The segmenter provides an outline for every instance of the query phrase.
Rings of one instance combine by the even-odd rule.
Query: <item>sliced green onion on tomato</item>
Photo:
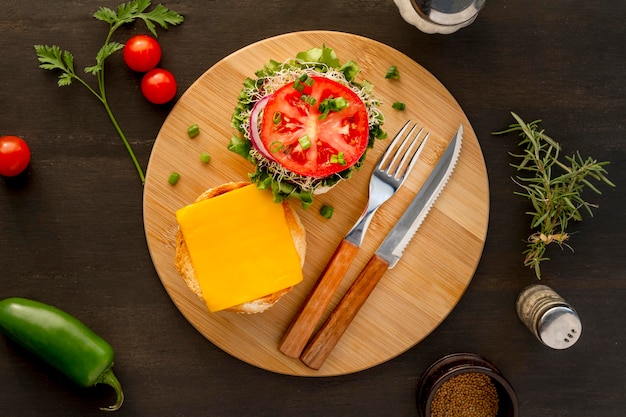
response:
[[[317,101],[316,98],[306,94],[302,94],[301,99],[304,102],[311,106],[315,105],[316,101]]]
[[[296,91],[301,92],[305,89],[306,86],[310,87],[314,84],[314,79],[308,76],[308,74],[304,73],[301,76],[296,79],[293,85],[293,87]]]
[[[305,135],[298,139],[298,141],[300,145],[303,150],[309,149],[311,146],[311,142],[309,137],[308,134],[305,134]]]
[[[319,110],[321,114],[320,117],[322,119],[326,118],[330,112],[337,112],[344,109],[348,107],[349,105],[348,101],[343,97],[331,98],[333,97],[327,99],[320,103]]]
[[[330,160],[331,163],[338,164],[345,166],[346,164],[345,156],[344,156],[343,152],[339,152],[339,153],[335,155],[331,155]]]

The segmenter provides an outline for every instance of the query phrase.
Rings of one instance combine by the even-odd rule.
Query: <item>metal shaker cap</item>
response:
[[[580,336],[582,331],[582,324],[575,310],[567,306],[560,305],[549,309],[539,318],[537,325],[537,332],[540,339],[545,345],[555,349],[565,349],[570,347],[576,343]]]

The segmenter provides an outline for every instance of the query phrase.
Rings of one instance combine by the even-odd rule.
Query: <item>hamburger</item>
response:
[[[312,204],[314,195],[324,193],[341,181],[349,178],[363,164],[368,149],[373,147],[376,140],[386,138],[386,133],[382,129],[384,118],[378,108],[380,101],[374,96],[372,84],[366,81],[357,82],[356,78],[360,70],[357,64],[351,60],[342,65],[333,50],[325,46],[298,53],[295,58],[282,63],[272,60],[256,73],[256,78],[247,78],[239,95],[237,104],[232,117],[232,125],[236,132],[229,142],[228,149],[246,158],[256,167],[256,171],[249,174],[250,181],[263,189],[271,189],[276,203],[291,198],[299,199],[305,209]]]
[[[176,214],[179,227],[176,236],[174,265],[189,289],[200,299],[204,301],[211,312],[226,311],[241,313],[261,313],[272,306],[301,280],[306,251],[306,235],[305,230],[296,212],[287,200],[276,205],[269,191],[261,190],[247,182],[230,182],[206,190],[191,204],[178,210]]]

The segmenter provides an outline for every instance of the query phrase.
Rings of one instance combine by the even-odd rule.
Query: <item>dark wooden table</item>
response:
[[[191,0],[164,3],[185,16],[185,23],[159,35],[164,51],[162,65],[178,76],[179,95],[218,60],[251,43],[275,35],[302,30],[329,29],[358,34],[383,42],[405,53],[434,74],[460,102],[479,138],[488,170],[490,187],[490,221],[485,249],[472,283],[458,305],[437,329],[414,348],[382,365],[351,375],[326,378],[301,378],[270,373],[231,357],[206,340],[181,315],[161,285],[148,253],[142,219],[142,187],[126,152],[100,104],[80,85],[56,88],[56,75],[39,69],[32,45],[53,43],[73,52],[78,70],[92,63],[108,28],[89,16],[101,6],[116,7],[116,1],[22,1],[4,1],[0,22],[0,134],[22,135],[31,146],[33,157],[28,174],[13,180],[0,180],[0,297],[25,296],[59,306],[80,318],[112,343],[117,353],[115,370],[124,387],[127,400],[116,416],[387,416],[417,416],[414,393],[419,376],[433,361],[449,353],[465,351],[485,355],[503,371],[518,393],[522,416],[623,416],[626,405],[624,306],[626,295],[625,219],[626,95],[626,2],[529,1],[489,1],[474,24],[452,35],[425,35],[403,21],[392,1],[213,1]],[[538,280],[522,263],[523,240],[529,232],[528,204],[516,196],[508,152],[516,150],[517,137],[494,137],[489,133],[511,124],[510,110],[530,121],[540,117],[547,132],[563,145],[564,150],[611,161],[608,174],[618,187],[602,187],[602,196],[586,193],[585,198],[599,205],[594,216],[572,225],[574,250],[550,248],[542,282],[553,287],[577,309],[584,326],[581,340],[569,350],[555,351],[540,344],[515,316],[514,303],[519,291]],[[101,416],[98,406],[111,402],[112,394],[107,388],[81,389],[36,361],[2,336],[0,340],[0,413],[4,416]],[[127,70],[119,52],[107,61],[107,88],[113,109],[145,168],[155,138],[172,105],[156,106],[145,102],[139,90],[139,76]],[[121,43],[132,34],[146,32],[142,23],[121,29],[116,36]]]

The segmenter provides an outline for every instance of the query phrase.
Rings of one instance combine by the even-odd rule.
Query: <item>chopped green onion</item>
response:
[[[189,137],[192,138],[196,137],[200,132],[199,126],[197,124],[193,124],[187,128],[187,132]]]
[[[399,79],[400,74],[399,73],[398,68],[395,66],[390,66],[387,71],[386,75],[385,76],[386,79]]]
[[[298,92],[302,92],[306,86],[312,86],[314,80],[307,75],[309,74],[304,73],[301,75],[295,80],[293,85],[294,89],[298,91]]]
[[[309,137],[308,134],[305,134],[305,135],[298,139],[298,141],[301,146],[303,150],[309,149],[311,145],[311,142]]]
[[[282,142],[278,141],[275,141],[270,144],[270,152],[274,153],[280,151],[284,146]]]
[[[273,116],[272,120],[274,124],[278,124],[281,122],[282,118],[282,113],[278,111],[276,111],[273,115]]]
[[[321,114],[318,119],[325,119],[331,111],[336,112],[349,107],[349,102],[343,97],[338,97],[336,98],[330,97],[321,102],[318,108]]]
[[[300,98],[303,101],[308,104],[312,106],[315,105],[316,101],[316,98],[312,96],[306,94],[302,94]]]
[[[200,161],[204,163],[207,164],[209,163],[211,158],[210,154],[206,152],[202,152],[200,156]]]
[[[405,103],[401,102],[395,102],[392,104],[392,108],[402,111],[404,111],[406,106]]]
[[[348,101],[343,97],[339,97],[334,100],[334,109],[332,110],[338,111],[342,109],[347,108],[349,105]]]
[[[178,182],[180,178],[180,174],[177,172],[172,172],[169,177],[168,180],[169,184],[174,185]]]
[[[331,219],[331,216],[332,218],[334,212],[334,208],[326,205],[323,205],[320,210],[320,212],[321,216],[327,219]]]
[[[338,154],[330,156],[330,162],[333,163],[337,163],[341,165],[346,165],[345,157],[343,152],[339,152]]]

